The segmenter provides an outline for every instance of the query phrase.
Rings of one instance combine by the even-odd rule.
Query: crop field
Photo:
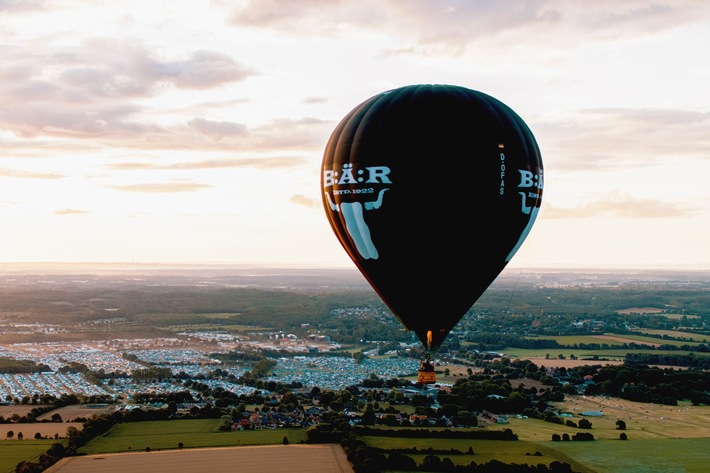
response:
[[[286,471],[290,473],[353,473],[352,467],[348,461],[342,447],[334,444],[321,444],[317,445],[269,445],[225,448],[187,449],[178,450],[124,453],[65,458],[45,471],[49,473],[94,473],[98,471],[102,473],[149,473],[160,472],[181,473],[207,472],[214,473],[231,473],[235,471],[241,471],[253,473],[270,473],[274,471]]]
[[[8,432],[12,431],[13,438],[17,438],[18,433],[22,433],[22,437],[26,440],[35,438],[35,434],[39,433],[42,438],[66,438],[67,428],[71,426],[81,430],[83,427],[82,423],[60,422],[50,422],[46,423],[40,422],[36,423],[18,423],[0,424],[0,439],[7,439]]]
[[[38,407],[44,407],[40,405],[33,405],[11,404],[8,405],[0,405],[0,416],[7,420],[11,419],[15,415],[23,417],[30,413],[34,409]]]
[[[617,313],[622,314],[661,314],[665,315],[664,310],[659,308],[653,307],[633,307],[625,309],[619,310],[618,309]]]
[[[21,461],[36,461],[40,455],[44,454],[56,440],[36,440],[33,438],[26,440],[5,440],[5,436],[0,442],[0,473],[15,473],[16,465]]]
[[[611,347],[619,347],[626,343],[630,343],[645,344],[653,346],[657,346],[664,344],[679,346],[684,345],[698,345],[702,340],[702,336],[694,335],[701,340],[693,341],[663,340],[652,336],[645,336],[641,333],[638,334],[626,334],[622,335],[616,334],[592,335],[576,335],[554,336],[546,336],[541,338],[549,339],[557,341],[561,345],[570,346],[576,344],[605,344]],[[687,334],[689,339],[694,334]]]
[[[568,358],[573,355],[581,362],[574,365],[577,366],[583,364],[605,364],[605,360],[615,360],[621,363],[630,351],[627,349],[615,348],[597,350],[575,349],[558,348],[538,349],[506,348],[503,352],[511,359],[519,358],[524,359],[532,359],[537,365],[541,364],[548,367],[557,366],[569,366],[560,364],[554,359],[560,354]],[[692,352],[683,350],[642,350],[633,350],[633,353],[673,355],[687,355],[692,353],[696,356],[710,356],[710,353],[696,352]],[[546,354],[550,356],[550,360],[545,360]],[[544,362],[538,363],[538,360],[544,360]]]
[[[700,343],[706,343],[710,342],[710,336],[702,334],[690,332],[686,332],[674,330],[667,330],[645,329],[638,329],[638,332],[643,334],[644,333],[650,334],[658,336],[663,336],[665,335],[671,337],[688,339]],[[681,343],[687,343],[686,341]]]
[[[536,465],[540,464],[547,465],[555,461],[572,463],[575,471],[581,472],[592,471],[586,469],[580,464],[576,464],[564,455],[557,452],[553,449],[525,441],[482,440],[474,439],[426,439],[372,436],[363,436],[359,437],[370,446],[387,449],[405,449],[416,448],[422,453],[405,453],[420,464],[428,454],[426,450],[431,449],[443,451],[453,449],[464,453],[436,453],[441,458],[449,458],[455,465],[468,465],[472,462],[483,464],[495,459],[505,463],[528,464]],[[466,453],[470,448],[474,454]]]
[[[526,338],[542,338],[556,341],[561,345],[588,344],[606,344],[610,346],[621,346],[624,342],[617,339],[610,339],[600,335],[561,335],[557,336],[531,337]]]
[[[169,421],[149,421],[119,424],[104,435],[93,440],[79,450],[80,453],[88,454],[109,453],[152,450],[177,449],[181,442],[184,448],[282,444],[284,436],[288,438],[289,443],[298,443],[306,438],[306,433],[304,429],[268,429],[253,431],[243,431],[223,432],[218,430],[220,421],[216,419],[188,419]]]
[[[681,404],[674,406],[634,402],[621,399],[598,396],[574,396],[568,395],[563,403],[552,403],[562,412],[570,413],[574,416],[568,419],[576,423],[585,418],[592,422],[592,429],[588,430],[598,439],[618,439],[620,432],[616,425],[617,420],[623,420],[627,426],[625,432],[630,439],[689,438],[710,438],[710,406],[693,406],[689,404]],[[583,430],[533,419],[521,419],[510,417],[509,426],[521,439],[537,441],[542,440],[550,440],[552,433],[567,433],[572,434]],[[582,412],[598,411],[604,414],[599,417],[583,417]]]
[[[657,315],[666,317],[670,319],[678,320],[682,320],[683,318],[692,319],[698,319],[702,317],[698,315],[685,314],[669,313],[661,313],[659,314],[648,314],[651,315]]]
[[[37,418],[39,421],[50,420],[54,414],[59,414],[64,422],[70,422],[76,419],[86,419],[103,414],[110,414],[115,411],[115,407],[95,408],[91,408],[80,405],[69,405],[71,406],[66,406],[55,409],[42,415]]]
[[[710,462],[710,450],[706,447],[710,441],[710,406],[693,406],[688,404],[673,406],[632,402],[617,398],[609,398],[598,396],[568,396],[564,403],[556,403],[560,411],[573,414],[572,421],[578,423],[580,419],[585,418],[592,422],[592,429],[588,430],[565,426],[534,419],[509,418],[508,426],[523,440],[553,449],[568,456],[600,473],[633,472],[665,472],[682,471],[688,473],[705,473]],[[552,435],[566,433],[571,436],[578,432],[590,432],[596,439],[591,442],[568,441],[552,442]],[[598,411],[602,413],[602,417],[582,417],[581,412]],[[617,430],[616,420],[624,420],[627,430]],[[629,439],[623,442],[618,438],[623,431]]]
[[[697,341],[691,340],[686,341],[678,340],[662,340],[658,338],[649,336],[629,334],[619,335],[614,336],[614,340],[622,341],[624,343],[631,343],[644,344],[654,346],[664,345],[679,346],[687,345],[690,346],[694,346],[699,344],[701,340]]]
[[[710,462],[710,454],[708,447],[710,440],[706,438],[695,438],[693,439],[651,439],[622,441],[618,440],[606,440],[590,442],[549,442],[544,444],[588,466],[598,473],[667,473],[672,472],[695,473],[707,473]]]

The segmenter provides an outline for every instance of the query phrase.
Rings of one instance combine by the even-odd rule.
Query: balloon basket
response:
[[[431,371],[419,370],[418,373],[418,380],[417,382],[421,384],[432,384],[436,383],[436,375],[435,371]]]
[[[420,367],[418,371],[418,378],[417,382],[421,384],[432,384],[436,383],[436,374],[433,366],[430,361],[430,357],[428,353],[422,360]]]

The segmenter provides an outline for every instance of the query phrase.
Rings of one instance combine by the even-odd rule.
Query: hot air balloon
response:
[[[337,238],[354,263],[383,301],[406,329],[415,333],[425,348],[427,364],[453,328],[506,266],[526,238],[539,212],[543,187],[543,169],[539,147],[529,127],[511,108],[492,96],[461,86],[441,84],[421,84],[405,86],[377,94],[358,105],[340,121],[327,142],[321,168],[322,199],[326,215]],[[434,382],[433,369],[426,368],[431,373],[421,382]]]

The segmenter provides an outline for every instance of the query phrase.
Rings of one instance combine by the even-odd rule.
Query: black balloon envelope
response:
[[[422,84],[405,86],[375,95],[354,108],[335,128],[326,146],[321,171],[324,209],[334,232],[354,263],[405,328],[415,332],[428,352],[436,352],[448,334],[507,265],[530,231],[540,208],[543,186],[543,167],[538,144],[525,122],[509,107],[494,97],[462,86],[438,84]]]

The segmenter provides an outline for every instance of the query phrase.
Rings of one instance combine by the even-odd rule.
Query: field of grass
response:
[[[683,346],[681,345],[696,346],[703,340],[693,341],[667,340],[660,339],[656,337],[640,335],[630,334],[626,334],[618,337],[623,339],[629,343],[633,342],[637,343],[653,345],[659,345],[661,344],[675,346]]]
[[[165,328],[174,332],[191,332],[209,330],[227,330],[233,332],[241,332],[266,331],[273,330],[273,328],[267,327],[257,327],[234,323],[230,324],[226,323],[201,322],[197,321],[189,324],[183,324],[171,325]],[[213,319],[223,319],[227,320],[229,317],[225,316],[225,314],[210,314],[210,316],[214,315]]]
[[[694,439],[651,439],[622,441],[618,440],[607,440],[588,442],[547,442],[541,445],[548,446],[588,466],[598,473],[671,473],[675,472],[692,473],[706,473],[710,464],[710,454],[708,450],[709,438],[696,438]]]
[[[73,427],[79,430],[83,429],[83,424],[74,422],[36,422],[34,423],[14,423],[0,424],[0,439],[6,439],[8,432],[12,431],[13,438],[17,438],[18,433],[22,433],[23,439],[27,440],[35,438],[35,435],[39,433],[41,437],[50,438],[65,438],[69,427]]]
[[[559,348],[541,349],[506,348],[503,352],[510,358],[537,358],[549,355],[554,359],[559,354],[569,357],[572,355],[579,359],[592,359],[595,355],[599,359],[623,360],[630,351],[626,349],[608,349],[592,350],[570,349]],[[710,353],[692,352],[681,350],[633,350],[632,353],[676,355],[686,355],[693,353],[697,356],[710,356]]]
[[[620,346],[625,342],[618,340],[608,339],[601,336],[591,335],[560,335],[558,336],[530,337],[525,337],[530,339],[539,338],[543,338],[549,340],[555,340],[561,345],[566,345],[570,346],[576,344],[606,344],[611,347],[616,346]]]
[[[571,346],[575,344],[605,344],[611,347],[619,347],[626,343],[630,343],[645,344],[654,346],[665,344],[677,346],[686,345],[697,345],[704,338],[708,338],[695,334],[686,334],[679,332],[677,333],[685,335],[688,339],[692,337],[694,341],[686,341],[664,340],[651,336],[646,336],[639,332],[636,334],[617,334],[591,335],[577,336],[573,335],[567,336],[546,336],[541,338],[549,339],[557,341],[560,345]],[[656,331],[663,334],[663,331]],[[527,337],[531,339],[537,337]]]
[[[217,430],[220,423],[219,419],[187,419],[170,421],[150,421],[119,424],[104,435],[93,440],[79,450],[79,453],[91,454],[136,451],[171,449],[176,449],[181,442],[185,448],[208,447],[218,447],[248,445],[266,445],[281,444],[284,437],[288,437],[289,443],[298,443],[306,438],[306,433],[304,429],[268,429],[252,431],[244,431],[224,432]]]
[[[661,316],[666,317],[670,319],[677,320],[682,320],[684,317],[690,319],[695,319],[702,318],[698,315],[685,314],[671,313],[660,313],[654,314],[652,313],[647,315],[652,316]]]
[[[597,396],[567,396],[565,401],[556,405],[560,411],[572,413],[573,417],[569,419],[577,424],[582,417],[581,412],[600,411],[604,415],[600,417],[586,417],[592,424],[592,429],[585,430],[533,419],[519,419],[511,416],[508,425],[522,440],[555,450],[600,473],[615,473],[619,471],[634,473],[674,472],[705,473],[710,462],[710,451],[707,447],[710,437],[710,406],[693,406],[686,403],[673,406],[632,402],[620,399]],[[595,440],[590,442],[551,442],[552,434],[573,434],[582,431],[594,434]],[[625,441],[618,440],[622,431],[617,430],[616,420],[623,420],[627,428],[623,432],[629,438]]]
[[[45,453],[53,443],[62,441],[60,440],[6,440],[4,439],[0,441],[0,473],[14,473],[17,465],[20,461],[36,461],[40,455]]]
[[[436,453],[441,458],[450,458],[455,465],[468,465],[472,462],[483,464],[495,459],[505,463],[527,464],[534,465],[542,464],[547,465],[555,461],[570,463],[575,471],[584,473],[593,471],[573,461],[564,454],[560,454],[556,450],[530,442],[520,441],[487,440],[467,439],[419,439],[392,437],[370,436],[361,436],[360,438],[370,446],[386,449],[406,449],[415,447],[422,453],[405,453],[420,464],[428,454],[426,449],[443,450],[453,449],[464,453],[460,454]],[[470,447],[474,454],[467,454]]]
[[[642,329],[641,329],[636,330],[640,333],[645,333],[660,336],[666,335],[670,337],[683,338],[691,340],[695,342],[702,343],[708,343],[710,340],[710,336],[703,334],[696,333],[671,330]]]
[[[586,417],[592,424],[591,433],[598,439],[618,439],[620,432],[617,428],[616,422],[621,419],[627,425],[625,432],[630,440],[641,439],[703,438],[710,439],[710,406],[693,406],[688,403],[684,403],[674,406],[634,402],[621,399],[601,396],[576,396],[568,395],[562,403],[551,403],[561,412],[571,413],[574,417],[566,418],[576,423],[583,418],[582,412],[597,411],[604,413],[599,417]],[[520,419],[510,416],[508,425],[522,440],[539,441],[551,440],[552,433],[567,433],[571,434],[583,430],[534,419]]]

